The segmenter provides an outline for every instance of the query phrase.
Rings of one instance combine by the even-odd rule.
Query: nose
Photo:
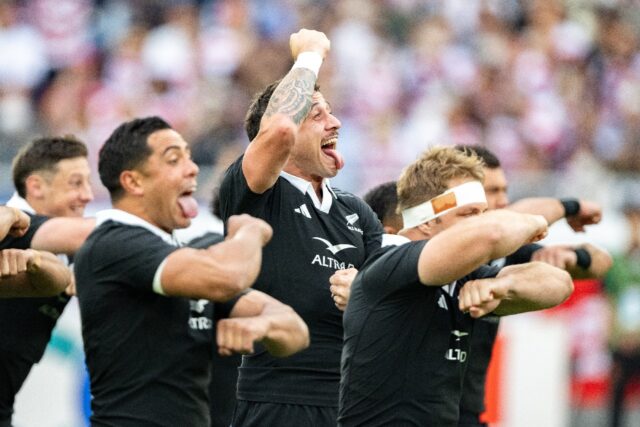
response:
[[[80,198],[82,202],[87,203],[91,202],[94,198],[90,182],[86,182],[82,187],[80,193]]]
[[[341,123],[339,119],[335,116],[333,114],[329,114],[329,118],[328,127],[331,129],[338,129],[341,127]]]
[[[199,168],[197,164],[190,158],[187,161],[187,176],[192,177],[196,177],[199,173]]]
[[[507,207],[509,203],[508,197],[506,192],[500,192],[497,197],[497,208],[501,209]]]

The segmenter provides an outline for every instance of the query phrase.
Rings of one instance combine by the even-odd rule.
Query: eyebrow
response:
[[[172,145],[168,147],[164,149],[164,150],[162,153],[163,156],[169,152],[170,151],[175,149],[177,150],[181,150],[182,148],[181,146],[177,145]]]

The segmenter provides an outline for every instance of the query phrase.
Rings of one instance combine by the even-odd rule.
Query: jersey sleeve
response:
[[[0,250],[7,249],[29,249],[31,246],[31,242],[36,232],[50,217],[39,215],[26,214],[32,219],[26,234],[20,237],[6,236],[0,243]]]
[[[96,241],[87,257],[91,269],[96,276],[112,282],[116,282],[139,290],[153,292],[153,279],[158,268],[167,256],[179,248],[166,243],[163,239],[141,227],[116,226]]]
[[[241,298],[253,290],[251,289],[245,289],[245,290],[236,295],[228,301],[222,302],[216,302],[214,306],[214,320],[218,320],[224,318],[228,318],[231,312],[236,304]]]
[[[209,232],[188,242],[187,246],[196,249],[206,249],[211,246],[220,243],[224,241],[224,236],[218,233],[213,232]]]
[[[495,278],[500,271],[500,267],[496,266],[486,265],[482,265],[477,269],[470,273],[467,280],[473,280],[491,278]]]
[[[272,190],[272,188],[261,194],[254,193],[249,187],[242,169],[242,163],[244,156],[240,156],[226,171],[220,189],[220,201],[221,219],[226,222],[230,216],[237,214],[245,213],[260,217],[266,205],[267,199]]]
[[[363,283],[363,287],[375,300],[383,296],[383,295],[398,291],[419,284],[418,263],[420,255],[427,241],[422,241],[410,242],[400,246],[389,248],[373,262],[367,262],[360,273]]]
[[[526,263],[531,261],[531,259],[534,253],[544,246],[537,244],[527,244],[518,249],[517,251],[506,257],[505,262],[506,266]]]

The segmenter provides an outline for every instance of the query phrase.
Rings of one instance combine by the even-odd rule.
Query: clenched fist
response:
[[[324,33],[318,31],[305,29],[302,29],[296,33],[295,33],[290,36],[290,47],[293,59],[295,60],[301,52],[318,52],[324,60],[330,49],[330,42]]]

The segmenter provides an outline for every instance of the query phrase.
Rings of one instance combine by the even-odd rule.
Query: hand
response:
[[[65,294],[69,296],[75,296],[77,295],[76,290],[76,283],[75,276],[76,275],[72,274],[70,276],[70,280],[69,284],[65,289]]]
[[[582,232],[585,230],[585,226],[599,223],[602,218],[602,210],[599,204],[586,200],[580,200],[580,209],[576,215],[573,215],[567,218],[568,225],[576,232]]]
[[[548,232],[548,223],[545,217],[541,215],[530,215],[534,221],[536,221],[537,228],[535,234],[533,234],[528,243],[534,243],[539,241],[543,239],[547,236]]]
[[[358,271],[356,268],[350,268],[349,269],[337,270],[329,279],[331,285],[330,289],[332,297],[337,308],[342,311],[345,311],[350,295],[350,287]]]
[[[558,245],[552,246],[544,247],[534,252],[531,258],[531,261],[541,261],[564,270],[567,270],[575,267],[577,263],[577,255],[574,249],[571,246]]]
[[[220,319],[217,324],[217,342],[219,355],[228,356],[234,353],[248,354],[254,352],[254,343],[265,338],[268,331],[268,320],[258,317],[240,317],[236,318]]]
[[[466,282],[460,291],[459,298],[459,309],[464,312],[469,312],[473,318],[478,318],[494,311],[499,305],[501,301],[508,294],[508,279],[502,278],[485,279],[471,280]]]
[[[295,60],[301,52],[310,51],[319,53],[324,60],[330,49],[330,42],[324,33],[318,31],[305,29],[302,29],[296,33],[295,33],[290,36],[290,47],[293,59]]]
[[[0,239],[3,239],[7,235],[15,237],[22,237],[27,231],[30,225],[30,217],[21,210],[4,206],[1,207],[3,216],[2,224],[0,226]],[[7,219],[4,219],[5,214]]]
[[[242,214],[240,215],[235,215],[230,217],[227,222],[227,238],[232,238],[240,229],[244,229],[246,227],[251,228],[251,232],[257,234],[261,237],[263,246],[269,242],[272,236],[273,231],[270,225],[261,219],[253,217],[247,214]]]
[[[37,251],[29,249],[25,250],[15,249],[5,249],[0,252],[0,277],[5,277],[14,276],[32,269],[37,269],[40,264],[40,255]]]

